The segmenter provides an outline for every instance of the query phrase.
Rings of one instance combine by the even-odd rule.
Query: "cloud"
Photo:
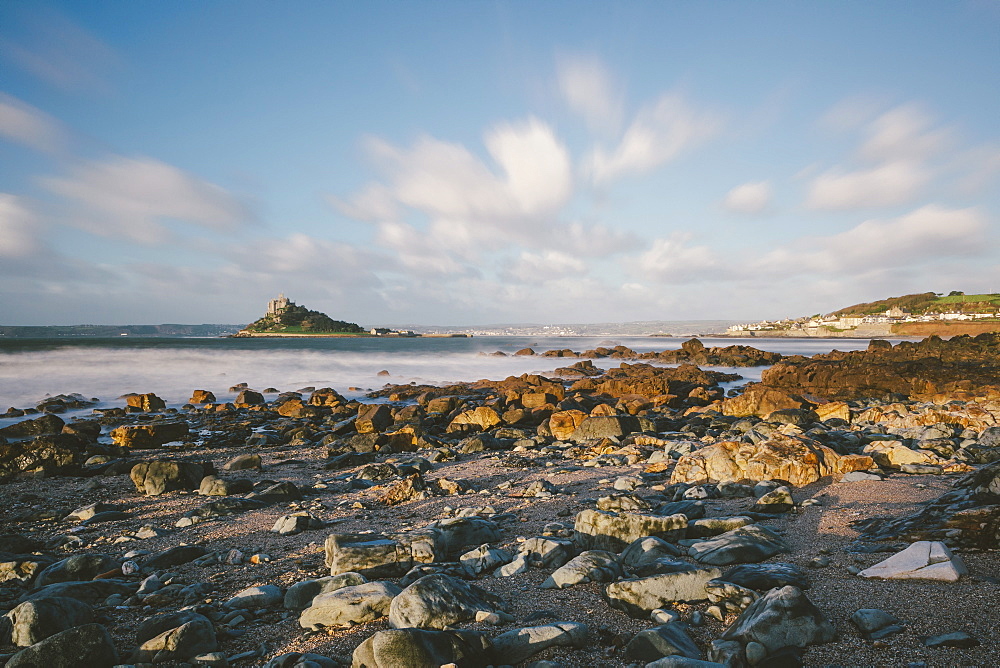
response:
[[[585,274],[587,270],[587,264],[579,258],[560,251],[549,250],[541,253],[522,252],[518,260],[501,272],[502,279],[516,283],[525,283],[532,284],[564,278],[570,276],[579,276]]]
[[[8,39],[0,42],[0,55],[37,77],[59,88],[70,91],[103,92],[111,89],[105,78],[107,74],[120,66],[120,60],[116,52],[100,40],[56,10],[33,3],[30,10],[21,13],[24,17],[22,31],[24,38],[17,42]]]
[[[650,248],[636,258],[633,271],[640,279],[664,283],[683,283],[694,282],[701,278],[717,275],[720,269],[719,262],[709,247],[688,245],[690,234],[676,233],[669,237],[655,240]]]
[[[628,174],[644,173],[676,158],[685,151],[706,141],[718,133],[722,120],[712,112],[696,109],[678,94],[665,94],[655,104],[642,108],[626,131],[617,147],[609,151],[602,147],[595,148],[585,163],[585,171],[597,185],[604,184]]]
[[[918,164],[912,162],[901,161],[884,164],[874,168],[848,172],[832,169],[817,176],[810,186],[806,201],[807,208],[825,210],[849,210],[870,207],[890,206],[908,203],[920,194],[931,178],[930,172]]]
[[[73,212],[65,221],[89,232],[105,236],[121,236],[140,243],[149,244],[159,243],[170,237],[166,221],[177,220],[219,231],[233,230],[251,218],[248,208],[231,194],[219,186],[202,180],[175,167],[150,158],[130,158],[115,156],[106,160],[81,163],[65,178],[46,178],[41,181],[50,191],[71,201]]]
[[[875,162],[919,161],[935,156],[952,143],[952,132],[948,129],[932,129],[933,119],[916,104],[907,104],[895,108],[877,117],[867,127],[867,138],[859,150],[860,156],[864,159]]]
[[[926,205],[904,216],[888,219],[871,219],[837,235],[802,239],[794,244],[773,250],[752,266],[752,270],[781,275],[826,273],[830,274],[875,272],[896,267],[915,267],[956,258],[965,258],[989,252],[993,244],[987,233],[989,227],[985,215],[978,208],[950,209],[937,205]]]
[[[67,142],[66,132],[58,122],[43,112],[11,96],[0,93],[0,136],[40,151],[51,153],[60,151]]]
[[[608,132],[616,132],[620,127],[624,111],[624,94],[613,85],[611,75],[602,61],[595,57],[565,56],[557,59],[557,78],[560,91],[569,108],[583,117],[591,129]]]
[[[726,209],[737,213],[752,214],[760,213],[767,209],[770,204],[772,196],[772,189],[769,181],[749,182],[733,188],[724,198],[723,205]]]
[[[10,259],[15,258],[23,258],[36,254],[42,247],[35,234],[38,223],[37,218],[17,196],[0,192],[0,258]]]

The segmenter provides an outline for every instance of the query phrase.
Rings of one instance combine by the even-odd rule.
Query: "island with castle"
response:
[[[236,333],[232,338],[270,337],[415,337],[420,335],[408,330],[396,330],[378,327],[366,329],[355,323],[332,319],[327,314],[304,307],[293,302],[282,293],[277,298],[269,300],[266,314]]]

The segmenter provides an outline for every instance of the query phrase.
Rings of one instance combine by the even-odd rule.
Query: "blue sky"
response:
[[[1000,1],[947,2],[167,2],[94,1],[85,3],[0,2],[0,324],[248,322],[277,294],[361,325],[773,318],[827,312],[851,303],[920,291],[1000,291],[997,218],[1000,207]]]

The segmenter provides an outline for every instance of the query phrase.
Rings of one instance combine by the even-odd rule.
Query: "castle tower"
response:
[[[276,315],[288,306],[290,302],[281,292],[277,299],[270,300],[268,304],[268,315]]]

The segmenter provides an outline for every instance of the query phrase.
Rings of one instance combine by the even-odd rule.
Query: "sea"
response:
[[[545,374],[575,361],[571,359],[513,355],[527,347],[537,352],[565,348],[580,352],[602,346],[624,345],[638,352],[678,349],[686,338],[656,336],[630,337],[477,336],[464,338],[195,338],[191,337],[41,338],[0,338],[0,413],[8,407],[28,408],[53,395],[76,393],[97,401],[97,407],[124,406],[123,394],[154,392],[171,406],[182,406],[196,389],[211,390],[219,401],[232,401],[238,392],[229,389],[243,382],[257,391],[272,387],[284,392],[331,386],[346,397],[364,399],[365,393],[388,384],[412,383],[437,385],[482,379],[501,379],[526,373]],[[812,355],[837,349],[845,351],[867,348],[867,340],[766,338],[740,339],[701,337],[706,346],[748,345],[784,354]],[[744,376],[736,385],[759,379],[763,368],[710,367]],[[620,365],[620,360],[597,359],[594,364],[605,369]],[[12,420],[0,419],[0,427]]]

